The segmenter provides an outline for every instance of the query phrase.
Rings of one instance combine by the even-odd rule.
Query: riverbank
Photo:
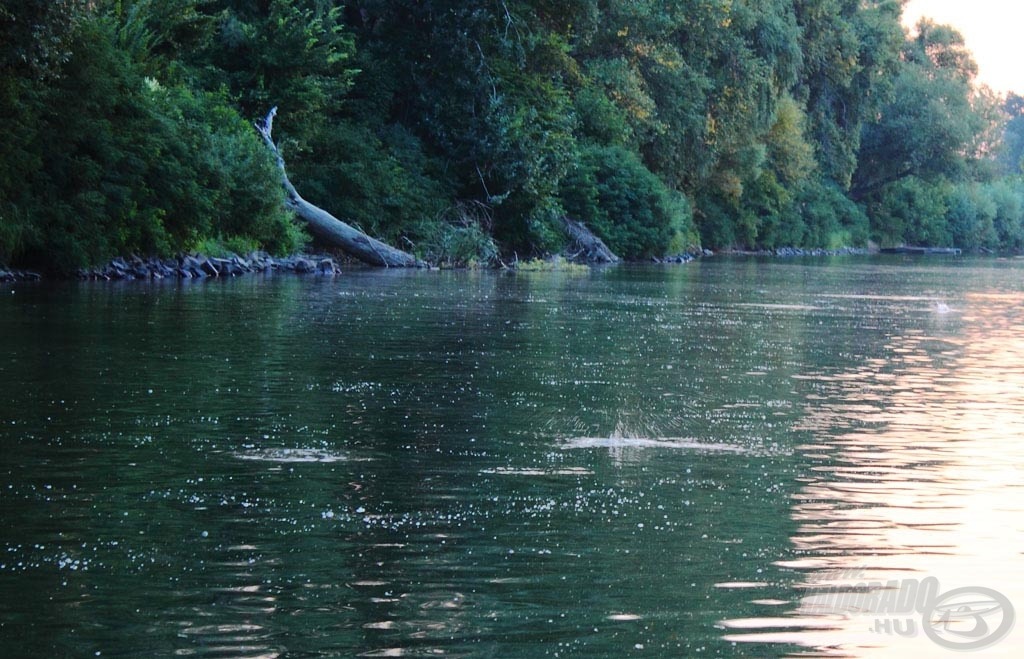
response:
[[[131,257],[114,259],[105,265],[96,268],[82,269],[76,272],[75,278],[84,281],[112,281],[178,279],[200,279],[237,276],[247,274],[276,272],[325,276],[335,276],[341,274],[341,269],[332,255],[300,254],[284,257],[274,257],[264,252],[254,252],[246,256],[231,254],[221,257],[206,256],[197,254],[183,255],[170,259]],[[34,271],[0,269],[0,282],[35,281],[43,280],[43,275]]]
[[[79,271],[77,275],[80,280],[145,280],[170,278],[197,279],[235,276],[253,273],[282,272],[300,274],[314,274],[324,276],[334,276],[342,273],[332,256],[324,255],[300,254],[282,258],[276,258],[264,252],[254,252],[245,257],[235,254],[219,257],[197,255],[181,255],[174,259],[165,259],[132,257],[128,259],[118,258],[100,268]]]
[[[42,280],[42,274],[32,271],[0,268],[0,281],[5,283],[12,282],[37,281]]]
[[[274,257],[264,252],[255,252],[243,257],[236,254],[217,257],[194,254],[168,259],[131,257],[114,259],[105,265],[95,268],[79,270],[74,276],[81,281],[106,281],[180,279],[200,279],[237,276],[247,274],[276,272],[301,275],[336,276],[342,272],[339,262],[344,262],[343,257],[327,254],[299,254],[286,257]],[[747,256],[780,258],[846,256],[867,256],[881,253],[877,247],[862,248],[846,247],[836,249],[782,247],[762,250],[722,250],[717,252],[707,249],[668,256],[651,258],[650,262],[668,264],[684,264],[699,259],[717,256]],[[0,268],[0,282],[38,281],[44,278],[40,272]],[[546,260],[537,260],[505,267],[514,270],[518,269],[537,270],[545,268],[522,265],[540,263]],[[553,262],[570,261],[564,257],[557,256],[547,260]]]
[[[325,276],[336,276],[342,273],[337,257],[329,255],[300,254],[287,257],[273,257],[260,251],[244,257],[232,253],[220,258],[196,254],[184,255],[171,259],[131,257],[114,259],[105,265],[77,271],[73,277],[81,281],[141,281],[171,279],[200,279],[238,276],[247,274],[278,273]],[[560,256],[545,259],[535,259],[501,266],[509,270],[535,271],[564,269],[569,266],[587,268],[590,264],[578,263]],[[17,282],[40,281],[45,277],[39,272],[0,268],[0,282]],[[709,249],[700,254],[686,254],[652,259],[658,263],[686,263],[700,257],[714,255]],[[359,264],[352,264],[356,267],[366,267]]]
[[[724,250],[718,253],[724,255],[749,256],[761,256],[785,258],[795,257],[855,256],[865,256],[879,253],[878,248],[866,248],[844,247],[836,249],[814,248],[780,247],[779,248],[758,250]]]

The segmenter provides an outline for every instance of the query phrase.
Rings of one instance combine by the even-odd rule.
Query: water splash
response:
[[[363,461],[369,458],[358,458],[347,452],[308,448],[268,448],[264,449],[255,449],[233,453],[236,458],[243,460],[279,463],[335,463],[340,462]]]
[[[647,432],[638,432],[635,425],[619,420],[614,430],[608,437],[582,436],[565,440],[560,447],[564,450],[602,448],[613,450],[632,449],[660,449],[733,453],[745,453],[750,452],[745,447],[725,443],[703,442],[691,437],[658,437],[653,428],[646,428]]]
[[[692,438],[676,437],[655,438],[645,437],[622,437],[610,436],[608,437],[579,437],[566,440],[560,447],[564,450],[601,448],[616,449],[632,448],[637,449],[658,449],[699,451],[733,453],[750,453],[746,447],[721,443],[702,442]]]
[[[495,475],[532,476],[582,476],[593,475],[593,471],[582,467],[548,468],[526,468],[504,467],[482,469],[480,474]]]

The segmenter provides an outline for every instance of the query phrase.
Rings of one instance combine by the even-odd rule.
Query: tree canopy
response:
[[[482,0],[347,0],[165,0],[0,0],[0,112],[7,129],[0,145],[0,261],[67,272],[121,254],[226,249],[295,250],[309,239],[285,209],[275,165],[250,124],[274,105],[280,108],[278,132],[294,181],[305,197],[371,234],[435,262],[458,263],[554,253],[565,246],[563,216],[581,221],[626,258],[651,258],[695,248],[827,247],[910,242],[992,249],[1024,247],[1024,102],[1015,94],[1003,99],[976,84],[977,67],[957,30],[925,20],[908,32],[900,25],[901,0]]]

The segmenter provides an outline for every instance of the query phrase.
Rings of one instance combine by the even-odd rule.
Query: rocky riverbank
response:
[[[342,272],[334,257],[327,255],[300,254],[287,257],[274,257],[262,252],[255,252],[245,256],[230,254],[224,257],[215,257],[192,254],[169,259],[131,257],[114,259],[102,267],[79,270],[76,274],[78,279],[89,281],[151,280],[170,279],[199,279],[237,276],[252,273],[268,273],[275,272],[324,276],[336,276]],[[716,254],[781,257],[856,255],[873,254],[874,250],[861,248],[819,249],[807,249],[792,247],[782,247],[777,249],[750,251],[723,251]],[[35,281],[43,279],[39,273],[23,270],[11,270],[0,268],[0,282]],[[686,263],[698,258],[715,256],[715,252],[705,249],[700,251],[653,259],[656,263]]]
[[[303,254],[277,258],[262,252],[255,252],[245,256],[230,254],[224,257],[213,257],[196,254],[184,255],[169,259],[131,257],[127,258],[116,258],[101,267],[80,270],[75,274],[79,280],[90,281],[154,280],[167,279],[200,279],[230,277],[253,273],[270,273],[275,272],[324,276],[336,276],[342,271],[332,256]],[[0,269],[0,282],[39,281],[44,277],[39,273],[25,270]]]
[[[878,249],[846,247],[836,249],[814,248],[780,247],[778,248],[748,251],[740,250],[728,250],[719,253],[727,255],[754,256],[764,256],[785,258],[792,257],[808,257],[862,255],[877,254]]]
[[[664,257],[652,257],[651,262],[655,263],[674,264],[681,264],[688,263],[702,257],[709,257],[714,255],[713,251],[709,249],[705,249],[697,251],[692,251]]]
[[[39,273],[23,270],[15,270],[0,268],[0,282],[36,281],[38,281],[43,278]]]
[[[288,257],[276,258],[262,252],[255,252],[245,257],[233,254],[222,257],[215,257],[199,255],[181,255],[175,259],[142,258],[138,257],[118,258],[99,268],[79,270],[77,275],[80,280],[105,281],[176,279],[198,279],[239,276],[244,274],[277,272],[331,276],[339,275],[341,271],[331,256],[301,254]]]
[[[686,263],[702,257],[711,257],[717,254],[741,256],[760,256],[784,258],[793,257],[814,257],[852,255],[868,255],[877,253],[877,250],[866,248],[859,248],[847,247],[836,249],[785,247],[771,249],[753,250],[724,250],[717,252],[708,249],[671,256],[651,258],[653,263]]]

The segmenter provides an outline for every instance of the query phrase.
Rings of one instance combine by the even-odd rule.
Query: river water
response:
[[[1022,656],[1024,632],[1007,628],[1024,597],[1024,262],[1011,260],[868,258],[769,260],[715,258],[680,266],[622,267],[585,273],[355,272],[333,279],[249,276],[227,281],[114,284],[6,285],[0,292],[0,650],[4,657],[608,656],[957,656],[966,643],[988,644],[981,656]]]

